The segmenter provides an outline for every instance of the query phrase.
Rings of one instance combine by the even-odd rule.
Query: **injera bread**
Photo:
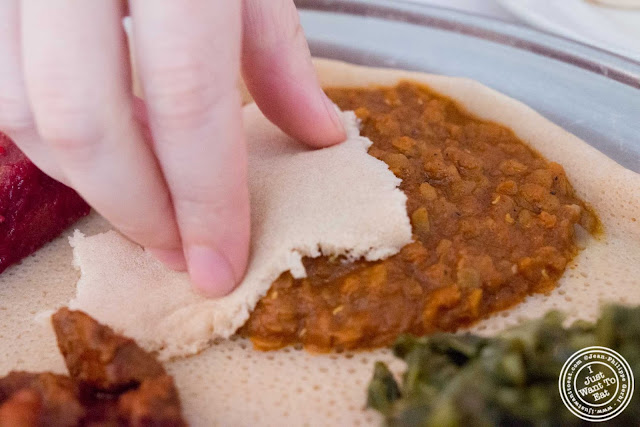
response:
[[[518,306],[479,323],[473,330],[489,335],[524,318],[536,317],[550,309],[562,309],[569,313],[569,321],[579,318],[594,319],[600,305],[605,302],[640,304],[640,176],[620,166],[582,141],[559,128],[524,105],[470,80],[390,70],[363,68],[336,62],[321,61],[316,63],[324,86],[361,86],[371,84],[392,84],[402,77],[424,82],[437,91],[453,98],[478,117],[507,125],[522,139],[546,157],[563,165],[579,196],[590,202],[599,213],[605,229],[604,236],[597,241],[585,235],[583,243],[584,249],[567,269],[556,290],[547,295],[534,295]],[[366,385],[370,378],[374,360],[393,361],[391,370],[398,371],[403,368],[386,350],[349,354],[312,356],[302,351],[287,349],[266,353],[254,351],[245,339],[233,339],[219,342],[195,356],[166,363],[169,372],[175,376],[188,420],[194,425],[379,425],[380,419],[375,412],[363,410]],[[72,253],[67,241],[71,231],[0,276],[0,374],[15,369],[64,371],[64,365],[56,349],[53,333],[43,320],[45,316],[36,314],[65,304],[74,297],[78,273],[72,266]],[[79,222],[77,228],[88,236],[105,230],[109,227],[100,217],[94,215]]]
[[[341,113],[348,139],[338,145],[315,151],[293,140],[266,119],[254,103],[244,107],[243,116],[248,152],[248,176],[251,210],[251,240],[249,265],[242,283],[228,296],[218,299],[208,299],[196,293],[190,283],[188,274],[170,271],[152,256],[114,231],[85,238],[79,231],[72,239],[76,264],[82,272],[76,297],[70,304],[70,308],[83,310],[95,318],[132,338],[149,351],[158,351],[161,359],[193,354],[203,349],[215,338],[229,338],[243,325],[259,300],[282,273],[288,271],[296,278],[307,277],[301,257],[342,256],[349,260],[364,258],[371,261],[385,258],[396,253],[411,240],[411,227],[406,210],[406,195],[397,188],[401,181],[390,171],[385,163],[367,154],[371,141],[360,136],[355,114],[351,112]]]

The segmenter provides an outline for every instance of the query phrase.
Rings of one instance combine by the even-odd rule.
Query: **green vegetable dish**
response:
[[[526,322],[495,337],[488,338],[470,334],[461,335],[445,333],[419,338],[406,335],[399,338],[393,346],[394,354],[406,362],[407,367],[399,385],[384,363],[378,362],[368,390],[368,406],[382,413],[388,426],[566,426],[592,425],[570,412],[563,403],[558,386],[559,375],[564,364],[574,352],[589,346],[604,346],[616,351],[627,360],[636,379],[640,378],[640,307],[609,306],[603,310],[601,317],[595,324],[579,321],[567,328],[563,327],[563,314],[553,311],[539,319]],[[598,426],[613,425],[640,425],[640,398],[636,392],[626,409],[610,421],[600,422]]]

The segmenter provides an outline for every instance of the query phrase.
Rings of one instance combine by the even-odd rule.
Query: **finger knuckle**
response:
[[[168,130],[198,127],[206,123],[211,119],[211,114],[216,108],[232,91],[235,87],[235,82],[226,81],[207,61],[198,59],[193,55],[182,55],[182,59],[164,55],[172,59],[151,66],[145,77],[145,93],[149,102],[151,112],[160,127]]]
[[[306,44],[306,39],[303,28],[300,22],[297,19],[295,23],[291,28],[290,32],[288,34],[288,39],[292,45]]]
[[[21,97],[15,96],[11,96],[5,93],[0,93],[0,130],[10,134],[18,133],[22,131],[30,129],[34,126],[32,115],[27,101]]]
[[[77,90],[64,85],[59,85],[55,87],[43,88],[37,88],[31,92],[37,130],[43,140],[47,141],[54,149],[68,151],[86,151],[91,148],[93,144],[100,140],[102,135],[99,119],[93,112],[92,105],[88,102],[91,98]]]
[[[126,218],[114,223],[120,232],[142,245],[146,247],[159,248],[171,248],[180,246],[180,241],[175,224],[171,222],[174,219],[166,218],[164,223],[149,223],[149,221],[139,220],[130,218]]]
[[[281,48],[288,49],[293,45],[297,45],[301,43],[306,43],[303,31],[296,8],[287,2],[279,2],[278,6],[274,7],[270,5],[260,4],[254,6],[258,12],[253,18],[250,27],[245,29],[250,30],[251,42],[246,45],[261,49],[276,49]]]
[[[226,218],[230,218],[233,214],[234,204],[227,200],[221,197],[211,197],[214,192],[209,188],[192,188],[174,195],[174,203],[178,214],[182,213],[181,222],[188,221],[192,227],[199,229],[213,223],[218,223]]]

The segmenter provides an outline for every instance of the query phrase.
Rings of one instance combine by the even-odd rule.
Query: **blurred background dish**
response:
[[[626,9],[609,7],[584,0],[497,0],[503,7],[525,22],[535,27],[602,48],[640,61],[640,9]]]
[[[529,25],[539,29],[593,45],[640,61],[640,0],[411,0],[412,2],[451,8],[501,19],[509,22]]]
[[[640,0],[590,0],[594,3],[600,4],[608,6],[623,8],[640,8]]]

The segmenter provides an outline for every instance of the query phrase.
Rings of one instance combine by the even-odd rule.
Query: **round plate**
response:
[[[578,136],[629,169],[640,172],[640,63],[583,44],[500,21],[451,10],[409,3],[379,0],[298,0],[302,24],[310,44],[312,53],[316,56],[343,60],[362,65],[391,67],[473,78],[532,107],[549,119]]]
[[[636,60],[640,60],[640,10],[622,9],[601,6],[582,0],[497,0],[503,7],[516,16],[535,27],[590,44],[630,57]]]

